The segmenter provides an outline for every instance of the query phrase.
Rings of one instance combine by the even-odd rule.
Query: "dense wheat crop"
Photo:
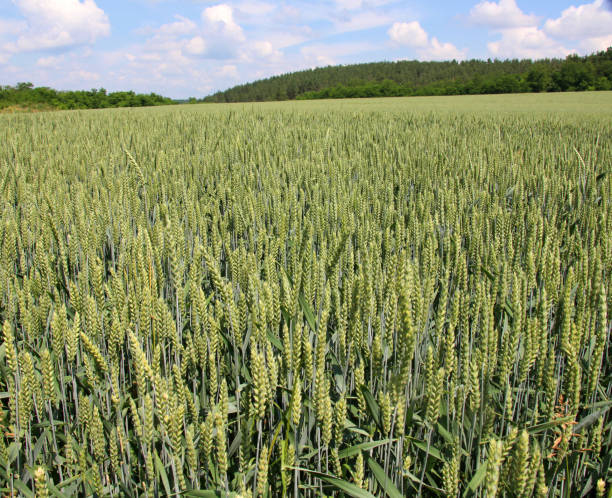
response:
[[[338,106],[184,107],[151,110],[57,113],[0,117],[0,344],[0,493],[4,495],[209,495],[201,490],[247,496],[490,496],[610,496],[612,447],[611,284],[612,256],[612,122],[607,115],[480,113],[414,111],[397,99],[397,108],[383,112]]]

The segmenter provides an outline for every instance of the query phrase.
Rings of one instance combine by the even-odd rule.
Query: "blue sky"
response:
[[[0,84],[14,84],[22,80],[62,89],[105,88],[109,91],[127,89],[148,93],[152,91],[176,98],[205,96],[217,90],[264,77],[317,66],[386,60],[416,59],[426,60],[563,57],[570,53],[586,54],[612,46],[612,0],[571,0],[530,2],[519,0],[398,1],[388,0],[273,1],[269,0],[120,0],[0,0]]]

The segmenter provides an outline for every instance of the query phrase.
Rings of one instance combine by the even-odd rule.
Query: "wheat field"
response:
[[[455,98],[401,99],[254,105],[206,105],[130,110],[78,111],[0,116],[0,403],[0,493],[4,496],[430,496],[527,497],[612,496],[612,370],[610,332],[612,257],[612,92],[552,96]]]

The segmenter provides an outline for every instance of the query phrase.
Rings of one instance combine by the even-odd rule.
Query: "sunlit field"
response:
[[[598,92],[522,94],[445,96],[347,99],[315,101],[304,101],[231,104],[209,104],[197,106],[199,109],[222,110],[237,108],[253,110],[258,109],[279,109],[321,110],[325,111],[340,110],[359,112],[363,111],[414,112],[443,111],[453,113],[460,112],[477,113],[486,112],[537,114],[551,118],[555,115],[577,114],[604,117],[609,120],[612,114],[612,92],[603,92]]]
[[[511,496],[524,497],[607,496],[612,485],[612,369],[610,335],[612,256],[612,92],[372,99],[251,104],[205,104],[151,108],[0,115],[0,409],[0,494],[8,496],[355,496]]]

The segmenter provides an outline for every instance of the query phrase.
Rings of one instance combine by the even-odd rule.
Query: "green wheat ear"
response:
[[[612,272],[611,178],[604,166],[612,163],[610,97],[605,91],[562,94],[278,103],[0,115],[0,318],[0,399],[7,399],[0,413],[0,494],[143,495],[222,493],[246,496],[438,495],[511,496],[609,495],[607,456],[610,452],[610,276]],[[509,66],[493,62],[482,67],[503,72]],[[588,59],[594,68],[598,84],[599,59]],[[317,84],[319,71],[302,74]],[[555,102],[556,110],[543,109],[543,101]],[[583,64],[571,58],[550,64]],[[443,72],[455,63],[433,64]],[[478,111],[483,102],[499,110]],[[469,71],[473,61],[455,65]]]
[[[489,444],[486,472],[486,495],[492,497],[497,496],[498,486],[499,488],[500,469],[503,457],[503,442],[495,439],[492,439]]]
[[[46,473],[43,467],[38,467],[34,473],[35,484],[36,494],[37,497],[46,498],[50,495],[47,484],[47,478]]]

